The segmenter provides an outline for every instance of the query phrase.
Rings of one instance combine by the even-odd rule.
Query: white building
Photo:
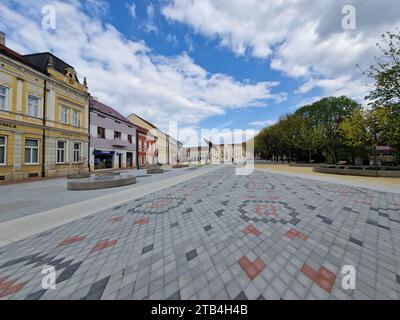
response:
[[[90,166],[91,170],[129,168],[136,168],[137,158],[137,131],[135,126],[126,118],[119,113],[114,109],[92,98],[90,98]]]
[[[209,156],[209,147],[205,146],[199,147],[190,147],[182,148],[180,153],[181,161],[186,162],[197,162],[206,163],[207,161],[213,163],[239,163],[244,161],[247,159],[251,159],[253,158],[251,150],[246,150],[246,143],[238,143],[236,144],[215,144],[214,143]],[[206,158],[211,157],[208,159]]]

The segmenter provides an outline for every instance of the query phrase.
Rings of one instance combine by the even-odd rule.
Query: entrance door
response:
[[[120,152],[119,157],[119,168],[122,168],[122,155]]]
[[[132,168],[133,166],[133,153],[129,152],[127,154],[127,167]]]

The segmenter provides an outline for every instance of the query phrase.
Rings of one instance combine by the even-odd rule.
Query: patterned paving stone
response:
[[[400,195],[256,171],[251,176],[236,176],[232,167],[222,166],[218,170],[116,207],[1,248],[0,252],[0,299],[46,300],[51,299],[206,299],[400,299]],[[341,286],[343,265],[353,264],[357,272],[356,290],[344,290]],[[42,267],[46,265],[55,266],[56,274],[56,290],[42,288]]]

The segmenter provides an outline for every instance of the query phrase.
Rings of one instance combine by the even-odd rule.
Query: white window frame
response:
[[[69,108],[67,106],[61,105],[61,111],[60,109],[61,115],[61,123],[64,124],[68,124],[68,120]],[[66,119],[64,119],[64,115],[66,115]],[[66,111],[64,114],[64,110]]]
[[[67,153],[67,141],[65,140],[57,140],[56,151],[56,164],[64,164],[66,163]],[[63,157],[63,161],[59,161],[59,151],[64,151]],[[59,148],[59,144],[60,142],[64,143],[64,148]]]
[[[25,164],[30,165],[38,165],[40,162],[40,141],[39,139],[27,138],[25,140],[25,150],[24,156]],[[26,142],[29,140],[38,142],[37,143],[37,147],[27,146]],[[37,162],[33,162],[33,152],[31,152],[35,149],[37,149],[37,153],[38,155],[37,160],[38,160]],[[26,150],[29,149],[30,149],[30,161],[28,162],[26,162]]]
[[[0,147],[4,147],[4,162],[0,162],[0,166],[4,166],[7,165],[7,141],[8,143],[7,138],[9,137],[1,135],[0,136],[0,137],[5,139],[4,144],[0,144]]]
[[[40,98],[36,96],[31,94],[28,94],[28,99],[27,97],[28,104],[28,108],[27,112],[29,116],[37,118],[40,118],[41,110],[41,98]],[[32,114],[31,112],[29,100],[31,98],[37,101],[37,116],[36,114]]]
[[[73,145],[73,163],[80,163],[81,161],[82,147],[82,143],[80,142],[74,142]],[[79,145],[79,150],[75,149],[75,145]],[[76,162],[75,158],[76,160],[76,153],[78,153],[78,157]]]
[[[71,124],[76,127],[80,127],[80,112],[78,110],[72,109],[71,112]],[[73,120],[75,120],[74,116],[76,113],[76,122]]]
[[[0,110],[5,111],[3,110],[7,110],[9,109],[8,102],[9,88],[3,85],[0,85],[0,87],[4,89],[5,93],[4,92],[4,108],[0,107]],[[2,95],[3,97],[3,94],[1,94]]]

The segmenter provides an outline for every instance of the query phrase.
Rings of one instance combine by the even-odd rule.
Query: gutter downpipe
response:
[[[47,80],[44,80],[44,86],[43,105],[43,118],[42,122],[43,126],[42,133],[42,177],[44,178],[46,175],[45,169],[45,165],[46,155],[45,157],[46,151],[46,131],[47,105],[47,95],[48,91],[47,86]]]

